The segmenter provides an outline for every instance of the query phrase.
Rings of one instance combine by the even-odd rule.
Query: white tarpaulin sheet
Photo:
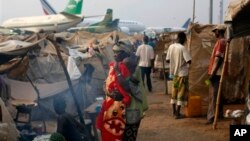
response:
[[[15,99],[30,100],[32,101],[37,100],[37,94],[30,82],[26,82],[14,80],[6,78],[3,78],[8,85],[10,85],[11,93],[11,97]],[[63,81],[52,83],[39,84],[35,84],[38,89],[40,94],[40,98],[43,99],[54,95],[62,92],[68,89],[68,84],[66,80],[64,81]],[[73,86],[77,84],[78,82],[78,80],[73,80],[72,83]]]

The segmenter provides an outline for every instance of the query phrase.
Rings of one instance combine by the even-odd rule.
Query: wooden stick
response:
[[[40,92],[37,87],[32,81],[28,75],[27,73],[26,76],[26,77],[31,84],[35,91],[37,95],[37,105],[39,109],[41,109],[40,98]],[[47,131],[46,127],[46,123],[43,117],[42,120],[44,129],[43,133],[46,133]]]
[[[62,67],[66,77],[66,79],[68,83],[69,89],[72,95],[78,114],[80,122],[82,123],[85,129],[84,129],[87,136],[87,141],[91,141],[90,135],[88,131],[87,130],[85,122],[83,118],[83,117],[79,103],[77,99],[75,91],[74,91],[72,83],[68,72],[63,60],[62,56],[60,52],[59,46],[56,41],[54,41],[53,37],[48,37],[48,41],[49,39],[53,44],[55,47],[59,61]]]
[[[217,94],[216,102],[215,115],[213,125],[213,129],[217,129],[217,123],[219,108],[220,101],[222,88],[222,83],[224,78],[225,68],[228,58],[228,54],[230,42],[227,42],[226,46],[225,57],[223,63],[222,73],[221,76],[219,84],[219,88]]]
[[[2,116],[3,118],[2,109],[1,105],[0,104],[0,122],[2,122],[2,118],[3,120]]]

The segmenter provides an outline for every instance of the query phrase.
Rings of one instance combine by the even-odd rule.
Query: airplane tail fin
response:
[[[182,28],[188,28],[189,25],[191,21],[191,18],[188,18],[186,22],[183,24]]]
[[[106,15],[105,16],[103,20],[95,24],[91,25],[91,26],[95,26],[106,25],[104,26],[108,25],[114,21],[112,21],[113,19],[113,10],[111,9],[107,9]]]
[[[112,21],[113,19],[113,10],[111,9],[107,9],[106,14],[102,22],[104,23],[108,23]]]
[[[82,8],[83,0],[69,0],[69,1],[66,7],[63,12],[65,12],[71,14],[78,15],[76,14],[81,14]]]
[[[119,19],[115,19],[111,22],[110,26],[113,27],[118,27],[119,21]]]
[[[81,14],[82,8],[83,0],[69,0],[69,1],[66,7],[63,12],[76,15],[79,14]],[[40,0],[40,1],[42,5],[43,10],[46,15],[57,14],[57,13],[54,8],[53,8],[47,0]]]
[[[49,3],[47,0],[40,0],[40,1],[42,5],[43,10],[46,15],[57,14],[57,13],[54,9]]]
[[[103,20],[95,24],[92,25],[94,26],[107,25],[114,22],[112,21],[113,19],[113,10],[111,9],[107,9],[106,14]]]

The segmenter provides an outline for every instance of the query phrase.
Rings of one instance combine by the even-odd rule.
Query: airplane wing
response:
[[[91,18],[98,17],[102,17],[106,15],[94,15],[92,16],[86,16],[83,18]]]
[[[78,15],[70,14],[66,12],[60,12],[60,14],[62,14],[70,18],[83,18],[81,19],[85,18],[83,19],[88,18],[99,17],[106,16],[104,15],[98,15],[88,16]]]
[[[59,13],[69,18],[75,19],[78,18],[82,18],[83,20],[84,16],[83,15],[79,16],[81,15],[76,15],[70,14],[66,12],[61,12]]]

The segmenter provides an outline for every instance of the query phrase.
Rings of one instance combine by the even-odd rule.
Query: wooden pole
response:
[[[31,84],[35,91],[36,91],[37,95],[37,104],[39,109],[41,109],[40,100],[40,93],[38,89],[34,84],[28,75],[27,73],[26,76],[26,77]],[[46,127],[46,123],[44,119],[42,118],[43,125],[44,129],[44,133],[48,132],[47,131]]]
[[[213,24],[213,0],[210,0],[209,9],[209,24]]]
[[[195,8],[196,4],[195,6],[195,0],[193,0],[193,16],[192,23],[194,23],[195,17]]]
[[[61,64],[67,80],[69,87],[70,90],[73,97],[73,99],[75,103],[79,117],[80,121],[83,125],[85,129],[84,128],[87,137],[87,141],[91,141],[90,135],[86,127],[86,125],[84,121],[80,107],[78,101],[76,97],[76,94],[73,88],[73,86],[68,72],[63,60],[62,56],[60,52],[59,47],[57,44],[58,43],[54,41],[52,37],[52,40],[51,37],[49,38],[48,38],[54,45],[59,59],[60,63]]]
[[[0,104],[0,122],[2,122],[2,118],[3,120],[2,116],[3,118],[2,109],[1,105]]]
[[[219,84],[219,88],[217,94],[216,102],[215,115],[213,125],[213,129],[217,129],[217,122],[219,110],[220,98],[221,98],[222,84],[224,77],[225,71],[225,67],[227,63],[228,57],[229,48],[230,42],[227,42],[226,46],[225,57],[223,63],[222,73],[221,76]]]

